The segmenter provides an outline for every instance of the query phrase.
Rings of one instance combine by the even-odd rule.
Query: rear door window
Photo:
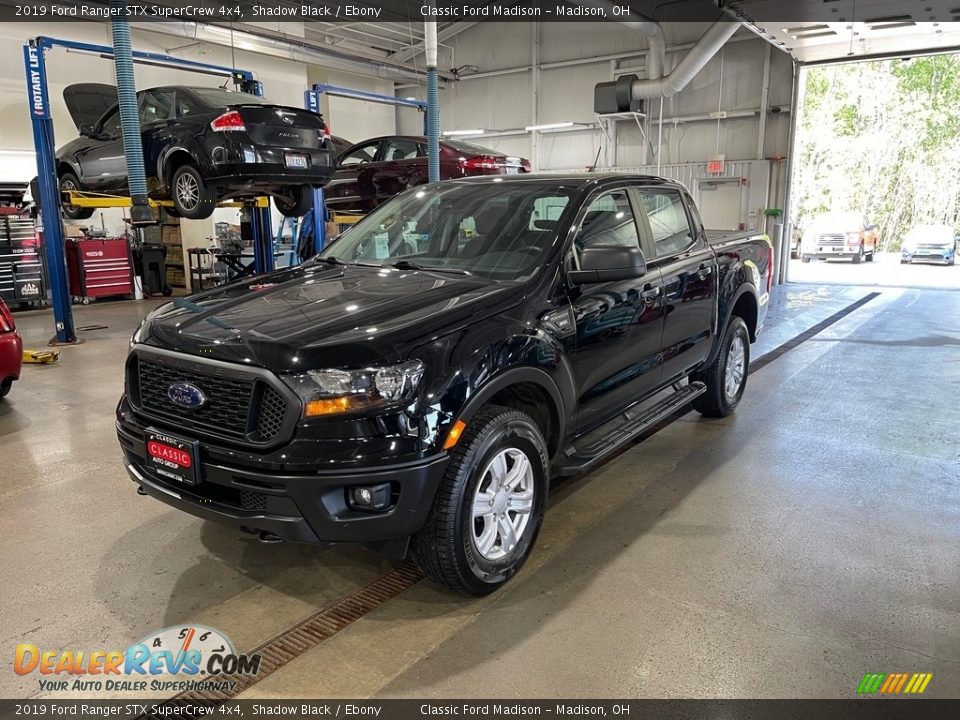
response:
[[[690,247],[694,240],[694,236],[680,192],[675,190],[665,190],[642,188],[637,191],[641,198],[650,228],[656,258],[663,258],[678,254]]]
[[[420,156],[420,145],[414,140],[399,138],[386,140],[382,160],[385,161],[393,161],[414,159]]]
[[[171,90],[164,90],[160,91],[149,91],[143,94],[140,104],[140,125],[148,125],[152,123],[169,120],[175,118],[175,92]]]

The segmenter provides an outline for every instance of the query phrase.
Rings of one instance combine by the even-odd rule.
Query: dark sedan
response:
[[[173,199],[175,215],[192,219],[208,218],[219,201],[272,195],[278,210],[285,216],[302,216],[312,205],[311,187],[325,185],[334,171],[336,154],[322,116],[306,110],[274,104],[261,97],[219,88],[168,86],[138,92],[140,121],[148,186],[152,197]],[[102,192],[126,192],[127,170],[115,87],[99,83],[67,86],[63,96],[81,136],[57,152],[58,173],[61,190],[84,190]],[[70,219],[83,219],[91,216],[93,209],[65,204],[63,213]]]
[[[367,140],[352,146],[341,154],[336,172],[325,193],[328,208],[337,211],[367,212],[408,188],[428,182],[427,139],[422,136],[387,136]],[[461,141],[445,139],[440,142],[440,179],[444,180],[471,176],[528,173],[531,168],[529,161],[519,157],[507,156],[499,152]]]

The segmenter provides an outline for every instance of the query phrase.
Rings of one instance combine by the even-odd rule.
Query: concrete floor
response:
[[[792,282],[811,284],[851,284],[896,287],[960,289],[960,265],[948,266],[942,264],[922,263],[900,264],[900,253],[879,253],[875,262],[866,262],[855,266],[848,260],[813,261],[805,264],[796,258],[790,262],[789,277]]]
[[[251,688],[245,697],[851,697],[864,672],[934,672],[926,696],[960,696],[960,420],[960,292],[884,289],[880,296],[752,376],[743,405],[732,419],[708,422],[691,413],[598,470],[555,487],[536,552],[519,577],[495,596],[473,601],[449,596],[423,581]],[[122,647],[156,629],[190,621],[216,626],[245,650],[381,575],[391,564],[360,549],[264,546],[136,495],[119,462],[112,417],[127,339],[149,302],[78,307],[77,325],[108,324],[108,329],[84,331],[85,345],[64,350],[58,366],[29,368],[0,411],[0,567],[0,648],[26,641],[50,648]],[[769,327],[754,356],[772,348],[866,294],[866,289],[791,285],[776,292]],[[17,316],[28,346],[49,338],[49,314],[27,313]],[[37,680],[0,672],[0,697],[37,695]]]

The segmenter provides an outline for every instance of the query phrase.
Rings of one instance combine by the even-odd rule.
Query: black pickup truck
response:
[[[187,512],[256,533],[262,541],[361,542],[398,556],[410,554],[429,577],[452,590],[477,596],[491,592],[515,574],[529,554],[542,523],[550,477],[582,472],[688,403],[711,418],[733,413],[745,389],[750,351],[765,317],[773,263],[771,243],[763,234],[708,236],[686,190],[675,182],[648,176],[582,174],[574,175],[468,178],[412,188],[377,209],[302,266],[234,283],[162,306],[150,314],[132,338],[117,426],[128,472],[141,491]]]

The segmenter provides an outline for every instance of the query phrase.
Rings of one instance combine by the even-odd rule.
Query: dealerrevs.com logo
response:
[[[14,671],[19,675],[38,675],[39,690],[47,692],[68,691],[128,691],[132,692],[157,691],[176,692],[192,690],[205,690],[232,691],[237,682],[215,678],[219,675],[242,675],[255,676],[259,671],[261,658],[259,654],[238,654],[227,636],[213,628],[197,625],[168,627],[150,635],[122,650],[46,650],[29,643],[17,644],[14,657]]]

